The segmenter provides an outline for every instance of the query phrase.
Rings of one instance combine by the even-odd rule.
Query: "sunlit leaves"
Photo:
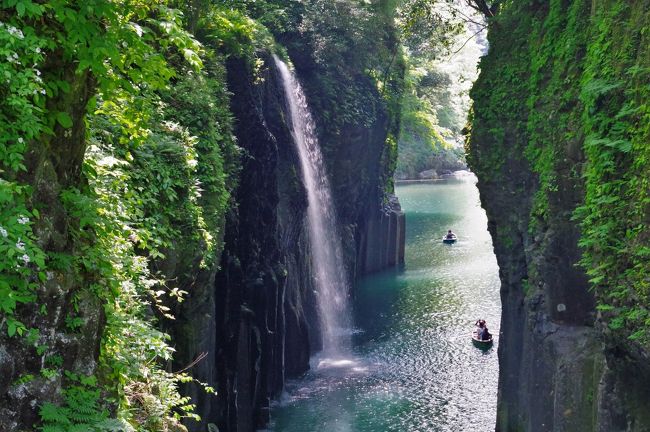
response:
[[[179,377],[161,369],[159,361],[170,360],[172,350],[167,344],[167,336],[155,329],[149,311],[151,289],[162,281],[148,271],[148,258],[138,254],[129,236],[134,230],[128,223],[136,222],[139,208],[125,206],[118,187],[127,187],[127,177],[110,171],[100,164],[89,163],[84,170],[89,186],[82,181],[57,195],[65,209],[66,241],[71,250],[45,252],[39,248],[39,238],[33,228],[41,215],[35,207],[31,189],[17,180],[30,181],[34,173],[25,173],[25,152],[32,150],[45,157],[41,145],[55,139],[63,141],[78,139],[70,130],[92,120],[76,111],[70,103],[79,87],[91,94],[87,115],[102,115],[110,120],[103,131],[121,137],[111,142],[117,146],[139,146],[149,135],[150,119],[156,108],[156,92],[166,89],[177,70],[175,64],[181,63],[196,71],[202,67],[201,46],[185,29],[182,14],[164,1],[93,0],[85,2],[58,0],[35,2],[28,0],[4,0],[0,4],[0,132],[0,305],[2,331],[11,339],[22,335],[40,357],[46,355],[49,348],[38,340],[38,330],[19,320],[18,313],[29,304],[36,313],[47,314],[47,304],[34,304],[40,287],[65,272],[67,278],[77,278],[73,292],[67,293],[72,311],[62,319],[67,332],[79,332],[86,322],[79,299],[81,295],[95,296],[107,305],[107,321],[142,329],[137,347],[125,332],[123,351],[113,351],[101,361],[118,368],[121,361],[131,361],[132,350],[139,349],[135,371],[110,384],[109,393],[118,393],[119,387],[148,385],[149,397],[156,391],[161,408],[151,418],[166,428],[181,412],[175,408],[191,410],[191,402],[179,396],[176,386]],[[111,430],[104,421],[108,415],[94,379],[61,373],[63,363],[50,356],[39,374],[44,379],[64,378],[68,385],[63,391],[64,405],[45,404],[40,408],[44,431]],[[154,296],[153,303],[161,309],[168,307],[157,301],[161,296]],[[143,392],[139,388],[132,399],[142,398]],[[152,246],[152,256],[163,254]],[[175,299],[182,295],[182,289],[173,293]]]
[[[22,25],[18,22],[12,21],[8,23],[0,22],[0,95],[0,131],[0,169],[14,171],[24,170],[23,155],[29,142],[40,134],[44,128],[43,114],[45,89],[38,66],[43,59],[42,48],[46,42],[36,35],[33,28]]]
[[[434,58],[450,51],[455,44],[457,35],[462,34],[467,21],[480,20],[480,18],[473,17],[471,12],[464,10],[462,4],[455,1],[441,0],[404,0],[400,10],[400,27],[404,44],[416,55]]]

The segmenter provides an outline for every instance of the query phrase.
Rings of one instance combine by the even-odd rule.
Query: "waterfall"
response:
[[[299,155],[302,171],[303,181],[307,191],[308,199],[307,219],[310,239],[312,265],[317,296],[323,344],[323,352],[328,355],[340,353],[350,349],[351,308],[349,304],[349,285],[343,258],[341,240],[337,227],[335,210],[331,195],[331,191],[316,133],[315,126],[303,90],[294,74],[282,60],[274,56],[274,60],[281,76],[290,114],[292,134]]]

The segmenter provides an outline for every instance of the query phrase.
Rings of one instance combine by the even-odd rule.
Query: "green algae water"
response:
[[[467,175],[440,181],[398,186],[396,191],[406,215],[406,262],[403,271],[376,274],[361,281],[355,289],[353,347],[349,355],[335,358],[313,357],[310,371],[303,378],[287,383],[285,395],[272,410],[272,430],[276,432],[426,432],[492,432],[495,426],[498,373],[497,353],[500,313],[498,268],[487,228],[487,218],[480,205],[474,177]],[[473,346],[470,337],[473,324],[478,317],[484,318],[495,337],[494,347],[483,351]],[[440,237],[450,228],[459,236],[459,241],[451,246],[443,244]]]

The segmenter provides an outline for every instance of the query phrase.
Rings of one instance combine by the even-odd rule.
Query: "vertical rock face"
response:
[[[577,243],[584,237],[574,217],[576,209],[585,202],[586,185],[583,172],[592,161],[585,154],[586,119],[596,111],[584,106],[585,74],[590,67],[587,54],[598,39],[605,10],[618,10],[617,27],[621,37],[640,26],[621,2],[523,2],[505,7],[490,24],[490,53],[480,61],[481,74],[472,91],[474,102],[471,137],[468,144],[470,166],[478,177],[482,203],[486,210],[500,270],[503,309],[499,347],[500,374],[497,431],[640,431],[649,429],[648,415],[638,408],[650,403],[646,370],[641,353],[608,336],[607,328],[599,324],[595,298],[584,270],[578,264],[582,255]],[[639,371],[636,383],[631,378],[631,370]]]
[[[402,265],[404,261],[405,243],[405,216],[397,199],[394,195],[389,201],[388,205],[371,213],[365,223],[365,229],[361,230],[357,235],[358,254],[357,259],[357,274],[365,274]]]
[[[195,375],[216,386],[218,401],[205,401],[201,408],[204,424],[194,428],[201,431],[207,422],[217,424],[221,430],[250,431],[268,422],[269,399],[281,390],[285,372],[295,374],[308,369],[309,349],[308,340],[309,324],[305,317],[312,303],[303,220],[306,204],[303,190],[295,169],[296,159],[290,133],[285,123],[284,98],[273,69],[268,66],[256,85],[251,69],[243,60],[232,59],[228,65],[228,84],[233,94],[231,109],[237,120],[236,135],[243,152],[241,176],[234,198],[237,204],[228,216],[223,257],[209,304],[214,306],[207,321],[194,330],[192,334],[208,334],[215,329],[214,346],[206,347],[211,356]]]
[[[214,291],[207,290],[202,302],[195,302],[195,317],[183,317],[184,331],[192,339],[182,344],[185,358],[190,359],[205,351],[209,356],[194,367],[193,374],[200,380],[215,386],[217,392],[216,401],[209,396],[199,396],[199,413],[203,419],[202,424],[187,424],[194,430],[203,430],[211,423],[226,431],[252,431],[268,423],[270,399],[280,394],[285,378],[298,376],[309,368],[309,356],[319,350],[321,345],[305,216],[307,201],[300,174],[300,164],[287,122],[288,116],[284,93],[272,61],[266,55],[262,74],[256,80],[249,65],[244,60],[230,59],[228,65],[228,83],[232,96],[231,110],[236,118],[236,134],[239,146],[243,149],[242,168],[234,199],[237,204],[228,216],[225,232],[225,246],[220,271],[216,274]],[[354,210],[354,224],[348,219],[342,228],[346,238],[351,272],[355,271],[356,256],[360,259],[356,271],[357,275],[396,265],[403,259],[404,221],[396,198],[382,208],[378,175],[370,186],[376,189],[371,198],[365,197],[345,206]],[[375,162],[362,170],[380,171],[383,145],[386,135],[385,124],[380,123],[371,131],[360,128],[361,135],[352,145],[374,146],[375,151],[369,156]],[[351,151],[351,162],[363,164],[367,160],[357,161],[356,151]],[[352,173],[346,180],[348,187],[356,182]],[[353,187],[347,192],[362,195],[364,191]],[[333,177],[333,183],[341,187],[340,181]],[[200,390],[187,390],[198,396]]]

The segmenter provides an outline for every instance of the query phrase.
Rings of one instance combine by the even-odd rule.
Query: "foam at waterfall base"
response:
[[[369,371],[369,367],[362,359],[351,354],[343,353],[329,353],[323,352],[314,356],[310,361],[310,366],[313,373],[319,375],[341,375],[364,374]]]
[[[288,381],[283,392],[277,400],[273,402],[274,407],[291,405],[324,394],[344,388],[348,380],[365,380],[377,369],[377,365],[353,354],[335,354],[322,352],[313,356],[310,360],[310,369],[302,379]]]

